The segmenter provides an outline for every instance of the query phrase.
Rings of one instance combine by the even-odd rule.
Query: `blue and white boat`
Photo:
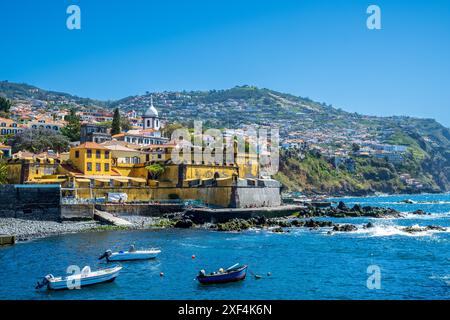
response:
[[[200,271],[198,277],[197,275],[197,280],[202,284],[215,284],[233,282],[239,281],[245,279],[248,266],[246,265],[241,266],[238,264],[236,264],[231,267],[225,270],[221,269],[217,272],[215,272],[208,274],[203,270]]]
[[[106,258],[108,262],[123,261],[143,260],[154,259],[162,251],[158,249],[140,250],[135,250],[132,245],[128,251],[113,252],[110,250],[106,250],[99,258],[99,260]]]
[[[43,281],[38,283],[36,287],[38,289],[45,287],[50,290],[78,289],[82,287],[103,283],[110,282],[114,281],[119,274],[123,266],[115,266],[110,268],[102,269],[95,271],[91,271],[90,267],[87,266],[82,269],[81,273],[68,276],[64,277],[55,277],[50,274],[44,277]]]

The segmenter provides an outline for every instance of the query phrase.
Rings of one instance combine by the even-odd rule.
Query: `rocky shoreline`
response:
[[[73,233],[115,230],[139,230],[161,228],[201,228],[219,232],[230,231],[237,232],[252,229],[264,229],[278,233],[289,232],[291,228],[305,228],[313,230],[326,227],[329,233],[340,232],[350,232],[359,230],[356,225],[347,223],[343,224],[325,220],[321,218],[352,218],[356,217],[379,218],[402,218],[406,215],[391,208],[363,206],[357,204],[350,208],[346,206],[342,201],[336,207],[326,208],[320,208],[308,207],[291,216],[276,218],[255,217],[247,219],[232,219],[228,221],[217,223],[202,220],[184,212],[168,214],[159,217],[129,216],[125,215],[120,217],[132,223],[131,227],[116,227],[91,220],[87,221],[66,221],[26,220],[14,218],[0,218],[0,234],[16,235],[17,241],[23,241],[50,236]],[[402,231],[410,233],[422,232],[430,230],[439,231],[447,231],[445,227],[431,226],[421,227],[401,227]],[[422,215],[429,215],[425,211],[417,210],[411,214]],[[373,224],[369,221],[363,228],[372,228]]]
[[[308,207],[291,216],[276,218],[255,217],[247,219],[243,219],[235,218],[225,222],[217,223],[206,222],[193,216],[185,214],[171,215],[167,216],[171,222],[171,226],[175,228],[205,228],[216,231],[229,231],[238,232],[251,229],[266,229],[276,233],[289,232],[289,228],[306,228],[313,230],[321,228],[328,228],[330,233],[335,232],[349,232],[359,230],[356,225],[347,223],[343,224],[330,221],[320,220],[315,220],[312,218],[353,218],[357,217],[376,218],[380,219],[385,218],[403,218],[407,215],[396,210],[389,208],[355,205],[351,208],[347,207],[344,202],[340,202],[336,207],[326,208],[322,208]],[[400,230],[405,232],[412,233],[421,232],[430,230],[441,231],[446,231],[447,229],[443,227],[430,225],[423,227],[401,227]],[[420,210],[409,213],[420,216],[430,214]],[[366,229],[374,227],[372,223],[370,222],[362,227]]]
[[[159,219],[150,217],[132,216],[125,216],[124,219],[129,221],[134,224],[127,228],[111,226],[94,220],[74,221],[35,220],[12,218],[0,218],[0,234],[15,235],[17,241],[21,242],[41,238],[66,234],[75,233],[126,229],[130,230],[145,229],[157,224]]]

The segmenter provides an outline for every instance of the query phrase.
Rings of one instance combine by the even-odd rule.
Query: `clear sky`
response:
[[[255,85],[311,98],[318,101],[330,103],[345,110],[378,115],[407,115],[433,118],[450,127],[450,1],[380,0],[367,1],[353,0],[272,0],[126,0],[44,0],[0,0],[0,79],[31,84],[47,89],[67,92],[81,96],[102,99],[115,99],[148,91],[206,89],[222,89],[244,84]],[[366,26],[366,9],[371,4],[379,5],[382,13],[382,30],[368,30]],[[81,30],[68,30],[66,26],[66,9],[71,3],[81,7]]]

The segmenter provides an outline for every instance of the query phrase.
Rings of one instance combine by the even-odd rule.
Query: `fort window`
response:
[[[106,163],[104,165],[104,170],[107,172],[109,172],[109,165],[110,164]]]
[[[92,163],[91,162],[87,162],[87,171],[92,171]]]
[[[109,159],[109,151],[105,151],[105,159]]]
[[[100,163],[96,163],[96,171],[99,172],[101,171],[101,164]]]
[[[87,158],[92,158],[92,150],[91,149],[87,149]]]
[[[101,151],[100,150],[96,150],[96,158],[99,159],[101,158]]]
[[[75,158],[79,158],[79,151],[75,151]]]

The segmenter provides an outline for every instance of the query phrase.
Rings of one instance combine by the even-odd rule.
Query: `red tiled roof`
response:
[[[96,149],[105,150],[107,149],[103,146],[97,143],[93,142],[86,142],[76,147],[72,148],[73,149]]]

